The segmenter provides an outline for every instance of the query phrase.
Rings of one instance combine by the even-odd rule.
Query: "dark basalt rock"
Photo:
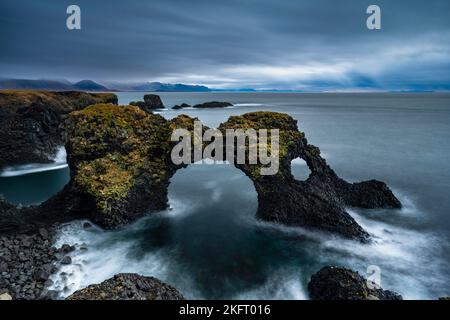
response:
[[[184,297],[173,287],[164,283],[157,279],[152,277],[147,277],[136,274],[118,274],[113,277],[99,284],[90,285],[86,288],[77,291],[68,297],[67,300],[184,300]]]
[[[213,101],[211,102],[207,102],[199,104],[194,105],[193,108],[222,108],[226,107],[233,106],[233,104],[226,102]]]
[[[402,296],[392,291],[373,288],[369,288],[367,280],[358,273],[346,268],[334,267],[328,266],[323,268],[318,272],[312,276],[308,285],[308,289],[311,299],[316,300],[402,300]]]
[[[56,265],[63,255],[73,250],[73,247],[66,245],[58,249],[53,246],[54,227],[49,227],[44,229],[40,229],[31,234],[20,233],[8,234],[0,234],[0,293],[4,292],[8,292],[13,299],[50,299],[55,297],[53,292],[47,290],[50,275],[56,271]]]
[[[92,94],[81,92],[53,92],[4,90],[0,92],[0,169],[7,166],[31,163],[49,163],[56,154],[58,147],[64,144],[63,137],[63,129],[60,125],[66,115],[72,111],[81,109],[89,105],[100,103],[117,103],[117,97],[113,94]]]
[[[147,94],[145,95],[144,96],[144,101],[136,101],[130,102],[130,105],[136,106],[140,108],[146,112],[150,113],[155,109],[160,109],[164,108],[164,106],[161,99],[158,95],[152,94]]]
[[[228,121],[220,125],[218,129],[224,132],[228,128],[245,130],[249,128],[257,129],[280,129],[280,169],[276,175],[268,176],[258,175],[262,165],[237,165],[254,183],[258,196],[258,206],[257,217],[267,221],[271,221],[288,225],[314,228],[335,233],[347,238],[368,241],[370,235],[359,226],[345,210],[345,206],[367,207],[371,205],[384,208],[401,207],[400,203],[383,182],[372,181],[352,184],[338,177],[321,156],[319,148],[309,144],[303,132],[299,131],[295,120],[285,114],[270,112],[254,112],[243,115],[230,117]],[[306,181],[299,181],[294,178],[291,172],[291,161],[296,158],[304,159],[312,173]]]
[[[165,209],[167,205],[167,189],[171,172],[171,166],[170,154],[172,147],[170,140],[171,130],[169,122],[159,115],[148,113],[135,106],[124,106],[116,107],[109,105],[97,105],[72,113],[66,124],[68,136],[66,146],[71,176],[69,186],[71,193],[81,199],[74,204],[72,211],[78,211],[94,222],[108,229],[114,228],[133,221],[147,212]]]
[[[174,110],[176,110],[186,108],[190,108],[191,106],[191,105],[184,103],[180,104],[182,105],[176,105],[171,108]]]

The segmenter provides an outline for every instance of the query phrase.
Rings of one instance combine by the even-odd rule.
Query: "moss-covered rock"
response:
[[[174,129],[187,129],[191,135],[192,153],[200,141],[200,134],[194,132],[194,124],[197,119],[182,114],[168,121],[159,115],[148,113],[135,106],[117,106],[110,104],[98,104],[71,113],[65,123],[66,133],[66,146],[71,174],[71,181],[64,191],[43,204],[37,210],[41,215],[32,215],[39,218],[46,212],[45,220],[52,219],[50,213],[56,210],[55,217],[64,215],[90,218],[105,228],[114,228],[132,221],[146,213],[167,208],[167,191],[170,179],[176,171],[188,164],[174,164],[171,159],[171,152],[176,142],[170,141]],[[359,183],[349,183],[338,177],[321,156],[318,148],[309,144],[304,134],[298,130],[296,121],[286,114],[271,112],[253,112],[238,116],[234,116],[219,126],[218,131],[225,136],[228,129],[240,129],[243,134],[245,130],[276,129],[279,133],[279,170],[272,175],[263,175],[260,170],[268,165],[262,165],[258,156],[255,164],[250,164],[248,160],[243,164],[236,163],[237,153],[233,153],[231,161],[253,181],[258,195],[258,206],[257,217],[264,220],[294,226],[300,226],[334,233],[347,238],[365,241],[369,240],[369,235],[345,210],[345,206],[357,206],[366,208],[383,207],[401,207],[400,203],[383,182],[373,180]],[[291,172],[291,161],[299,157],[305,160],[312,172],[306,181],[296,181]],[[249,150],[255,143],[258,148],[264,145],[274,156],[273,139],[263,142],[260,136],[258,141],[247,142],[242,147],[246,157],[250,156]],[[200,147],[205,148],[208,143],[204,140]],[[236,147],[236,139],[230,143]],[[203,127],[202,135],[208,127]],[[227,149],[227,142],[222,146]]]
[[[148,210],[165,209],[167,201],[167,188],[171,170],[170,153],[172,145],[170,141],[170,125],[162,116],[147,113],[135,106],[116,106],[108,104],[101,104],[88,107],[83,110],[71,113],[66,123],[67,133],[67,141],[66,145],[73,186],[78,192],[89,196],[95,205],[92,215],[94,221],[107,228],[113,228],[133,220]]]
[[[320,158],[320,151],[317,147],[309,145],[304,133],[298,130],[297,123],[293,118],[286,114],[271,112],[253,112],[242,115],[230,117],[228,121],[220,125],[219,129],[223,132],[227,129],[240,129],[244,130],[251,129],[279,129],[279,171],[274,175],[261,175],[262,164],[251,165],[247,164],[236,164],[254,183],[258,196],[258,206],[257,217],[264,220],[288,225],[314,228],[335,233],[348,238],[366,241],[369,237],[368,233],[362,229],[344,209],[344,204],[336,194],[338,188],[336,185],[328,186],[326,180],[333,181],[337,178],[344,187],[349,184],[337,177],[331,169],[320,175],[320,179],[303,181],[296,181],[291,172],[291,161],[298,157],[305,159],[313,173],[319,173],[312,164],[319,163],[328,168],[324,159]],[[329,193],[324,192],[322,184],[331,189]],[[270,142],[267,149],[271,149]]]

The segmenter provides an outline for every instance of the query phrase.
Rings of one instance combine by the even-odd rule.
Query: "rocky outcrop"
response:
[[[367,280],[357,273],[349,269],[337,267],[328,267],[323,268],[311,277],[308,287],[310,298],[314,300],[402,300],[402,296],[394,292],[377,288],[374,283],[370,283],[370,288]]]
[[[234,116],[218,127],[223,133],[227,129],[280,129],[280,168],[277,174],[263,176],[259,174],[262,165],[237,165],[254,183],[258,196],[258,207],[257,216],[264,220],[291,225],[318,229],[335,233],[345,237],[362,241],[367,241],[369,237],[368,233],[362,229],[346,211],[344,207],[351,206],[369,208],[398,208],[402,205],[383,182],[371,181],[351,184],[338,177],[321,156],[319,148],[309,144],[303,132],[299,131],[295,120],[288,115],[271,112],[253,112],[238,116]],[[294,178],[291,172],[291,161],[296,158],[300,158],[306,161],[311,173],[307,181],[299,181]]]
[[[161,99],[158,95],[152,94],[148,94],[144,95],[144,101],[136,101],[130,102],[130,105],[136,106],[140,108],[144,111],[150,113],[152,112],[152,110],[165,108],[164,107],[164,106]]]
[[[110,104],[99,104],[71,113],[65,123],[66,133],[66,147],[71,175],[70,183],[61,192],[38,207],[18,210],[23,214],[15,214],[17,208],[2,204],[10,214],[0,216],[5,229],[23,228],[36,229],[44,223],[60,222],[76,218],[88,218],[105,228],[112,229],[135,220],[146,213],[165,209],[168,203],[167,192],[170,179],[176,171],[186,165],[175,165],[170,157],[173,146],[177,143],[169,139],[175,128],[185,128],[192,134],[192,141],[197,141],[193,131],[195,119],[185,115],[180,115],[169,121],[159,115],[147,113],[135,106],[114,106]],[[228,129],[278,129],[280,134],[279,169],[275,175],[260,175],[263,164],[234,164],[237,168],[243,171],[253,182],[258,195],[258,206],[257,217],[263,220],[289,225],[316,229],[364,242],[369,240],[369,235],[345,210],[346,206],[394,208],[401,207],[400,203],[384,183],[375,180],[357,183],[349,183],[338,177],[321,156],[318,148],[309,144],[303,132],[299,131],[295,120],[286,114],[271,112],[255,112],[229,118],[217,128],[223,134]],[[291,172],[291,161],[299,157],[305,160],[312,172],[306,181],[296,181]]]
[[[207,102],[199,104],[194,105],[193,108],[222,108],[226,107],[233,106],[233,104],[226,102],[213,101],[211,102]]]
[[[167,204],[167,189],[171,172],[170,152],[172,145],[170,141],[171,129],[168,121],[158,114],[150,114],[135,106],[123,106],[117,107],[105,104],[88,107],[81,111],[73,112],[66,123],[67,132],[68,136],[66,146],[71,175],[70,192],[82,199],[78,204],[91,204],[83,207],[79,206],[73,210],[85,211],[86,216],[105,228],[114,228],[134,220],[146,212],[165,209]]]
[[[0,169],[6,166],[31,163],[48,163],[55,156],[59,146],[63,145],[63,129],[60,125],[64,117],[69,113],[75,110],[79,110],[89,105],[100,103],[117,103],[117,97],[113,94],[93,94],[71,91],[62,92],[26,91],[6,90],[0,92]]]
[[[98,284],[91,285],[86,288],[77,291],[68,297],[67,300],[184,300],[184,297],[176,289],[169,285],[164,283],[157,279],[152,277],[147,277],[136,274],[125,274],[118,274],[113,277]]]

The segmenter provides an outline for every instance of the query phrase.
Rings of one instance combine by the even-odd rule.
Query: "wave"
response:
[[[264,284],[254,289],[240,293],[232,297],[232,299],[241,300],[256,300],[254,299],[263,300],[308,300],[308,295],[301,281],[301,268],[281,268],[273,273]]]
[[[439,236],[430,232],[411,229],[402,225],[405,220],[420,218],[424,213],[417,208],[412,200],[403,195],[398,195],[401,201],[406,204],[402,210],[347,210],[361,226],[371,234],[373,241],[367,244],[341,238],[329,233],[257,220],[253,214],[242,214],[237,223],[255,227],[256,231],[274,235],[273,239],[286,239],[287,243],[300,247],[305,256],[314,257],[314,261],[310,262],[317,272],[322,265],[341,265],[357,271],[368,278],[368,266],[378,266],[381,271],[381,284],[383,288],[399,292],[406,299],[434,299],[445,294],[447,280],[445,276],[446,261],[441,251],[445,249],[445,244]],[[183,272],[182,276],[174,276],[179,267],[174,256],[178,254],[173,247],[148,247],[139,250],[140,236],[152,232],[153,224],[162,223],[152,214],[120,230],[106,231],[94,226],[88,229],[83,228],[84,221],[76,221],[63,226],[58,233],[56,247],[66,244],[75,245],[76,249],[71,255],[73,264],[63,266],[51,277],[53,284],[49,289],[58,291],[61,299],[87,285],[100,282],[120,272],[131,272],[156,277],[175,286],[189,299],[205,299],[188,272]],[[298,263],[289,263],[271,271],[265,282],[256,287],[233,294],[232,299],[308,299],[305,280],[311,271],[309,265],[305,265]],[[155,214],[164,219],[185,219],[186,215],[194,213],[196,204],[170,198],[171,209]],[[209,181],[206,188],[211,191],[219,189],[216,181]],[[383,218],[393,216],[397,221],[396,225]],[[210,192],[210,198],[213,202],[221,194],[215,195]]]
[[[57,170],[63,169],[69,166],[66,161],[66,151],[64,147],[60,147],[57,152],[56,156],[54,158],[52,163],[42,164],[30,164],[22,165],[7,167],[0,173],[0,177],[12,177],[19,176],[41,172]]]
[[[74,245],[75,249],[70,255],[72,259],[72,264],[68,265],[61,265],[56,273],[49,278],[54,282],[49,288],[58,292],[60,298],[64,298],[76,291],[89,285],[95,283],[99,283],[109,278],[118,273],[125,272],[138,273],[144,275],[151,275],[161,279],[164,279],[168,265],[164,260],[164,256],[159,256],[159,252],[146,253],[143,259],[136,260],[127,258],[129,253],[133,250],[134,240],[113,241],[114,236],[120,236],[120,232],[117,233],[105,231],[95,225],[86,230],[82,225],[88,221],[76,221],[62,227],[59,231],[59,235],[55,246],[60,247],[64,244]]]
[[[443,239],[432,232],[413,230],[402,227],[402,219],[409,218],[413,219],[420,218],[424,213],[419,210],[409,198],[404,195],[397,195],[405,206],[399,210],[365,210],[347,209],[348,213],[367,231],[371,234],[373,241],[369,244],[364,244],[342,238],[328,233],[297,227],[290,227],[268,222],[257,221],[253,222],[261,228],[269,229],[289,235],[296,238],[309,239],[316,244],[311,249],[323,266],[328,265],[341,265],[355,270],[364,276],[369,277],[368,268],[374,265],[380,268],[383,288],[399,292],[406,299],[434,299],[445,295],[446,285],[445,269],[447,264],[442,255],[447,245]],[[398,226],[382,220],[386,216],[397,218]],[[376,215],[371,215],[372,211],[376,211]]]

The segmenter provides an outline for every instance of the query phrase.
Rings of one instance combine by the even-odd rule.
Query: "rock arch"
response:
[[[132,221],[147,212],[165,209],[168,202],[167,196],[169,181],[176,171],[186,165],[176,165],[171,162],[170,154],[175,142],[170,141],[171,132],[176,128],[184,128],[192,132],[195,119],[182,114],[171,120],[166,120],[162,116],[145,112],[135,106],[117,106],[109,104],[98,104],[79,111],[72,112],[66,121],[66,146],[71,174],[71,180],[64,190],[38,208],[38,212],[51,212],[58,207],[58,217],[87,217],[107,229],[115,228]],[[357,183],[349,183],[338,177],[321,156],[319,148],[309,144],[304,133],[298,130],[296,120],[286,114],[271,112],[254,112],[232,117],[218,127],[221,132],[227,129],[280,129],[280,166],[277,174],[270,176],[259,175],[260,164],[234,164],[252,180],[258,195],[257,217],[264,220],[295,226],[299,226],[332,232],[347,238],[365,241],[369,240],[369,234],[359,226],[345,210],[346,206],[369,208],[397,208],[402,206],[385,183],[374,180]],[[305,160],[311,171],[310,177],[305,181],[296,181],[291,172],[291,161],[298,157]]]

